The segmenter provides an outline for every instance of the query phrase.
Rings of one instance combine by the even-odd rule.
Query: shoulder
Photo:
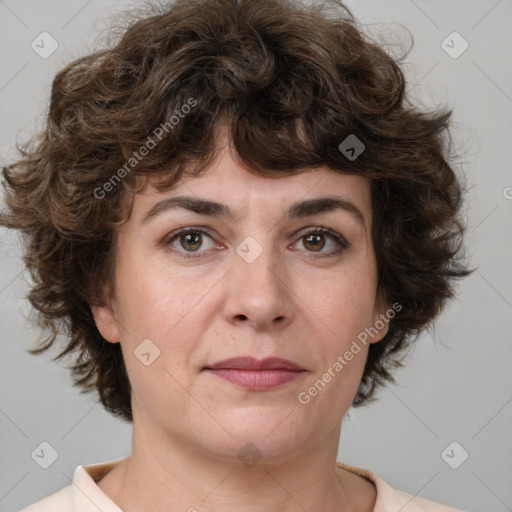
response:
[[[42,499],[31,504],[19,511],[20,512],[68,512],[73,509],[72,506],[73,502],[71,485],[68,485],[60,490]]]
[[[383,479],[375,473],[367,469],[351,466],[340,462],[336,462],[337,467],[350,471],[358,475],[363,477],[374,484],[377,492],[375,504],[374,512],[385,512],[389,510],[399,510],[402,512],[464,512],[464,511],[404,492],[393,488]]]
[[[105,512],[123,512],[100,488],[96,483],[110,470],[124,459],[119,459],[114,461],[110,461],[84,466],[81,465],[76,467],[71,484],[48,496],[31,504],[18,512],[98,512],[98,510]]]

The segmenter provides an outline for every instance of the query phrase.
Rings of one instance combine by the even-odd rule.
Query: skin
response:
[[[361,345],[362,350],[305,406],[298,401],[298,394],[313,385],[349,347],[358,334],[374,324],[390,306],[377,292],[377,267],[371,236],[372,215],[369,179],[341,173],[322,167],[287,177],[270,178],[253,175],[232,158],[225,140],[216,161],[199,177],[185,177],[170,191],[158,192],[151,188],[135,196],[129,220],[118,231],[113,299],[109,305],[91,307],[99,330],[108,343],[120,343],[132,388],[133,430],[132,454],[100,480],[99,487],[125,511],[164,510],[229,512],[242,509],[249,512],[342,511],[372,511],[377,494],[372,483],[335,465],[342,420],[357,391],[370,345]],[[206,365],[244,354],[260,358],[275,356],[289,359],[306,370],[299,378],[271,390],[249,391],[202,370]],[[165,211],[143,223],[141,218],[161,199],[186,194],[225,203],[237,214],[234,218],[201,215],[181,208]],[[284,212],[292,202],[328,195],[349,199],[363,213],[366,229],[349,212],[336,210],[296,219],[285,219]],[[320,225],[341,234],[351,245],[337,254],[334,240],[321,233],[317,249],[305,239]],[[251,264],[237,254],[236,247],[250,235],[264,250]],[[133,353],[144,339],[151,339],[161,354],[147,367]],[[262,457],[251,467],[244,465],[236,453],[249,442],[254,444]],[[209,227],[214,235],[194,235],[187,242],[186,235],[170,240],[169,235],[181,227]],[[379,342],[388,331],[386,326],[369,342]],[[189,260],[182,255],[201,255]]]

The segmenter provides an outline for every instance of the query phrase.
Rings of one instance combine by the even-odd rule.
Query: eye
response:
[[[301,236],[298,243],[302,240],[302,246],[306,248],[307,252],[310,252],[322,254],[321,256],[308,256],[308,258],[313,259],[332,256],[339,254],[345,249],[349,247],[349,243],[339,234],[327,228],[317,227]],[[335,248],[330,251],[322,251],[327,245],[325,238],[330,239],[331,245]]]
[[[192,253],[197,252],[200,254],[192,255],[183,254],[183,257],[188,258],[194,258],[201,257],[203,251],[199,251],[203,243],[205,236],[213,242],[210,246],[205,249],[212,249],[215,245],[211,237],[211,230],[204,228],[197,227],[193,228],[185,228],[171,234],[169,238],[164,243],[165,246],[170,245],[177,249],[179,252]]]
[[[222,248],[221,244],[216,244],[213,239],[211,230],[203,227],[187,227],[179,230],[170,234],[163,242],[163,246],[171,246],[179,252],[182,257],[189,259],[202,257],[204,252],[216,248]],[[314,259],[338,255],[340,253],[351,245],[341,235],[327,228],[320,227],[316,227],[302,235],[295,245],[302,241],[302,244],[308,253],[318,253],[319,256],[314,255],[306,256],[310,259]],[[210,246],[203,247],[205,237],[210,241]],[[324,247],[329,247],[329,241],[332,247],[331,250],[323,251]]]

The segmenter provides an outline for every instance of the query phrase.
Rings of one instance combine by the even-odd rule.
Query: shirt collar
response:
[[[123,512],[121,508],[107,495],[103,492],[96,482],[102,478],[112,469],[126,458],[113,460],[84,466],[80,465],[75,470],[71,487],[73,506],[73,510],[79,510],[82,512]],[[377,497],[375,505],[374,512],[388,512],[389,506],[403,504],[403,500],[397,501],[397,492],[385,481],[376,474],[367,469],[356,467],[340,462],[336,462],[337,467],[350,471],[366,479],[375,485],[377,492]]]

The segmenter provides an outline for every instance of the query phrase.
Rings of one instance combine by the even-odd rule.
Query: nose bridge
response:
[[[280,256],[273,243],[273,234],[269,231],[264,233],[250,235],[240,242],[236,248],[235,266],[240,275],[245,281],[250,280],[253,285],[278,287],[281,281],[281,277],[285,272],[284,268],[280,268]]]
[[[235,319],[247,318],[255,325],[262,326],[267,325],[278,319],[282,325],[284,320],[290,320],[292,313],[292,294],[290,289],[286,284],[286,270],[284,262],[274,244],[274,238],[270,232],[259,235],[255,234],[248,236],[237,245],[232,276],[233,281],[227,303],[227,313],[231,321]]]

